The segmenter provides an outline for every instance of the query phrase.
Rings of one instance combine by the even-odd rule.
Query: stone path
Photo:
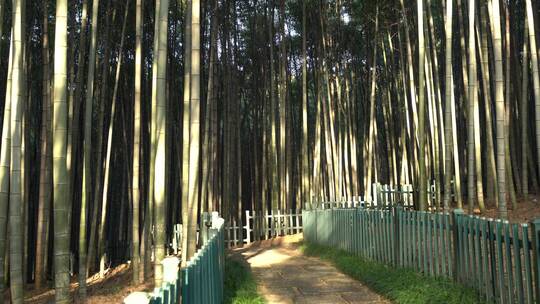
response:
[[[268,303],[284,304],[293,303],[327,303],[331,304],[346,303],[359,303],[380,304],[389,302],[357,281],[339,272],[335,267],[317,258],[304,256],[290,242],[282,244],[259,244],[239,251],[250,265],[259,286],[259,291],[266,299]]]

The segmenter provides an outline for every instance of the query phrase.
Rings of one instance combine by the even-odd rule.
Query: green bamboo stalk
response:
[[[67,43],[68,13],[68,0],[56,0],[56,16],[54,54],[54,91],[53,106],[54,110],[53,117],[53,179],[54,232],[55,298],[56,303],[70,303],[69,286],[69,248],[68,205],[68,176],[66,159],[67,149],[67,101],[66,97],[67,93]]]

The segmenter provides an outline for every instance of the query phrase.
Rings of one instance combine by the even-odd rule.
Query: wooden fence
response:
[[[181,270],[182,286],[182,304],[214,304],[222,303],[223,299],[223,285],[225,257],[225,246],[224,238],[225,234],[224,225],[224,220],[217,217],[217,213],[213,213],[216,215],[212,218],[212,228],[208,229],[205,243],[188,262],[186,267]]]
[[[383,184],[377,183],[372,183],[372,196],[360,196],[344,197],[338,200],[334,200],[330,201],[324,198],[316,203],[307,203],[312,209],[351,208],[361,207],[365,208],[375,208],[379,209],[383,208],[392,208],[398,204],[407,209],[410,209],[414,208],[413,197],[414,199],[414,190],[412,184],[396,185]],[[427,204],[429,208],[434,208],[437,194],[435,184],[429,184],[427,194],[428,195]]]
[[[279,211],[272,211],[265,215],[261,212],[249,211],[245,211],[245,225],[240,221],[233,220],[229,221],[225,224],[225,242],[228,247],[235,247],[242,246],[253,242],[281,236],[294,234],[302,232],[302,213],[292,210],[285,212]]]
[[[304,229],[304,238],[308,241],[345,250],[375,261],[413,269],[426,275],[452,278],[458,282],[477,290],[486,301],[501,303],[540,303],[540,219],[524,224],[514,224],[504,221],[465,215],[460,209],[450,213],[435,213],[406,210],[399,206],[391,209],[335,209],[303,211]]]
[[[203,241],[203,245],[187,263],[186,267],[179,270],[180,259],[176,256],[171,256],[164,259],[162,263],[164,269],[162,286],[154,289],[153,293],[139,292],[134,292],[124,299],[124,304],[177,304],[181,303],[186,304],[215,304],[222,303],[223,299],[223,287],[225,256],[225,229],[224,220],[215,212],[210,216],[205,216],[201,226],[201,231],[200,235]],[[172,242],[176,244],[180,243],[179,235],[181,230],[181,226],[175,227],[175,235]]]

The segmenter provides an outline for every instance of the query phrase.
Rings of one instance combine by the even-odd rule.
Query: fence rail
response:
[[[304,237],[307,241],[338,248],[380,262],[413,269],[426,275],[452,278],[465,285],[474,288],[489,302],[512,303],[540,303],[540,255],[540,219],[524,224],[514,224],[504,221],[466,215],[459,209],[452,213],[418,212],[397,207],[389,209],[377,209],[353,208],[303,211],[304,229]]]

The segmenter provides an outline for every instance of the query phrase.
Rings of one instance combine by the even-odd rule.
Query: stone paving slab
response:
[[[286,247],[282,246],[254,246],[240,250],[240,252],[250,265],[259,287],[260,294],[265,297],[266,301],[271,304],[308,303],[354,304],[358,303],[379,304],[385,304],[390,302],[357,281],[341,273],[332,265],[314,257],[305,257],[293,246]]]

